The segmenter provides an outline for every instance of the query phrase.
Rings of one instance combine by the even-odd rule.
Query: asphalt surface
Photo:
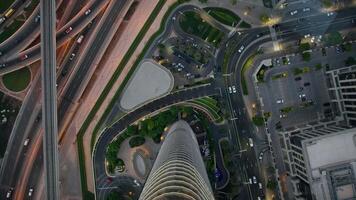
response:
[[[65,25],[61,29],[57,31],[56,38],[56,46],[57,48],[63,45],[67,41],[72,38],[87,26],[100,12],[106,6],[109,1],[97,0],[93,0],[86,6],[90,8],[91,12],[87,15],[84,14],[84,11],[80,12]],[[40,45],[38,44],[24,51],[19,54],[15,54],[7,57],[3,56],[0,57],[0,63],[6,65],[0,68],[0,74],[4,74],[21,68],[25,66],[33,63],[37,61],[41,58],[40,49]],[[23,40],[28,36],[24,33],[18,33],[22,36],[17,36]],[[6,53],[6,48],[11,48],[12,42],[8,46],[7,44],[5,49],[1,50],[5,56]],[[32,29],[39,27],[39,23],[35,24],[31,24],[33,25]],[[21,57],[26,54],[29,57],[25,59]],[[67,31],[69,27],[73,27],[71,31]],[[15,40],[16,42],[21,40]]]
[[[241,145],[240,150],[248,150],[241,153],[241,160],[243,164],[243,169],[246,173],[246,182],[248,182],[248,178],[252,178],[252,176],[256,176],[258,182],[266,182],[261,178],[259,166],[255,164],[258,163],[257,156],[259,152],[254,148],[264,145],[265,141],[264,139],[255,134],[256,130],[244,110],[245,106],[241,88],[241,71],[243,64],[247,59],[251,55],[256,51],[260,45],[266,42],[271,41],[270,37],[263,38],[262,35],[268,32],[268,28],[260,28],[256,29],[253,29],[241,35],[236,34],[235,36],[238,41],[237,49],[241,46],[245,46],[245,50],[241,54],[237,52],[230,61],[227,74],[233,74],[227,78],[227,86],[236,85],[237,87],[237,95],[228,95],[228,100],[231,106],[232,114],[234,118],[231,130],[235,130],[236,135],[232,134],[232,140],[237,147]],[[311,16],[306,20],[310,22],[301,24],[299,20],[296,20],[280,24],[277,31],[278,35],[278,39],[285,40],[292,40],[302,38],[306,33],[321,34],[327,32],[345,29],[354,26],[351,22],[351,18],[355,17],[353,11],[349,9],[338,13],[335,18],[326,17],[326,14]],[[239,197],[239,199],[257,199],[261,194],[257,184],[244,184],[247,186],[245,191]],[[277,167],[281,172],[285,171],[281,158],[277,163]],[[248,138],[252,138],[255,143],[253,148],[247,146]],[[278,149],[280,148],[277,142],[272,142],[273,149]],[[277,141],[278,139],[277,135],[272,133],[273,137],[272,141]],[[218,58],[218,63],[222,63],[223,55]],[[296,26],[298,27],[297,31],[293,30]],[[231,38],[228,42],[231,42],[235,39]],[[257,42],[253,44],[256,39]],[[247,48],[248,45],[252,45],[251,46]],[[270,129],[275,127],[269,127]]]
[[[1,169],[0,174],[0,197],[1,199],[3,194],[4,196],[9,188],[14,188],[17,182],[20,178],[20,173],[15,173],[21,171],[25,166],[24,161],[26,157],[27,150],[31,147],[23,148],[23,143],[26,138],[34,138],[38,132],[38,127],[41,123],[40,111],[41,112],[40,106],[37,102],[41,102],[41,99],[37,98],[41,96],[41,86],[39,81],[34,81],[34,83],[38,85],[32,89],[34,90],[29,92],[19,113],[19,117],[20,116],[15,124],[14,129],[9,142],[8,145],[7,150],[5,154],[4,165]],[[40,175],[42,172],[37,170],[44,170],[40,167],[34,167],[33,169],[34,171],[30,173]],[[110,13],[116,16],[120,13],[118,7],[114,7],[115,13]],[[66,62],[65,69],[69,69],[71,65]],[[31,185],[37,183],[37,180],[30,180]],[[79,74],[81,78],[77,78],[76,85],[82,80],[77,80],[84,77]],[[42,150],[37,156],[37,161],[42,155]],[[74,93],[76,92],[71,89],[72,83],[68,88]],[[59,77],[58,81],[62,81],[64,77]],[[38,180],[41,176],[33,176]],[[109,27],[112,25],[107,23],[106,26]],[[38,166],[38,162],[33,165]],[[120,1],[120,6],[122,2],[124,1]],[[13,174],[11,176],[8,174]],[[87,29],[83,32],[87,31]]]
[[[59,199],[59,169],[58,146],[58,136],[57,113],[57,101],[56,78],[56,45],[55,41],[56,25],[56,19],[55,0],[41,0],[41,15],[43,16],[41,22],[41,58],[42,70],[43,106],[42,110],[44,131],[43,146],[45,173],[45,198],[55,200]]]
[[[205,96],[209,96],[219,94],[220,90],[213,85],[206,85],[198,87],[184,90],[169,94],[154,101],[146,104],[129,113],[120,119],[111,126],[101,133],[96,144],[94,148],[93,155],[94,176],[95,180],[96,192],[96,197],[100,197],[99,199],[106,199],[101,197],[106,197],[108,190],[101,190],[97,189],[104,186],[109,178],[106,173],[105,168],[105,161],[106,149],[108,145],[115,137],[129,125],[133,123],[143,117],[158,110],[171,105],[177,103]],[[115,177],[114,180],[118,179],[119,181],[122,177]]]

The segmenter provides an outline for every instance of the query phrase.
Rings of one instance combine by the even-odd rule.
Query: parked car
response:
[[[282,99],[277,99],[276,103],[279,104],[283,104],[284,102],[284,100]]]
[[[298,13],[298,11],[296,10],[292,11],[290,13],[291,17],[292,16]]]
[[[303,7],[303,12],[309,12],[310,10],[310,8],[308,7],[304,8]]]

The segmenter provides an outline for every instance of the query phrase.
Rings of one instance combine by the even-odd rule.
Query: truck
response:
[[[12,9],[10,9],[5,13],[5,17],[8,18],[13,14],[15,10],[11,8]]]

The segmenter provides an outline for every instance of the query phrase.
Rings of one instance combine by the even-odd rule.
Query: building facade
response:
[[[208,200],[213,200],[214,198],[212,190],[198,145],[195,135],[188,123],[181,120],[171,126],[164,140],[155,162],[140,196],[140,199],[145,200],[157,199],[168,200],[172,200],[179,199],[183,200],[187,199]]]

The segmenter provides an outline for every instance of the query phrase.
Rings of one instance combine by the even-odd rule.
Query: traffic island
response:
[[[23,94],[29,86],[31,81],[31,77],[32,73],[28,67],[26,67],[16,71],[6,74],[1,78],[1,82],[0,86],[4,88],[4,92],[9,95],[13,97],[21,100],[23,99],[25,94]]]

